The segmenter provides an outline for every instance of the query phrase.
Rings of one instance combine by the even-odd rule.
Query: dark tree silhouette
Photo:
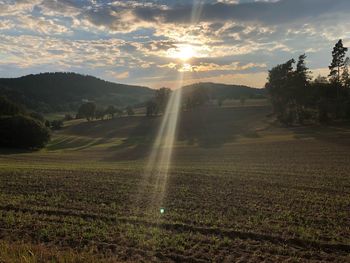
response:
[[[54,130],[58,130],[62,128],[63,126],[63,121],[61,120],[53,120],[51,123],[51,128]]]
[[[158,112],[159,112],[157,103],[155,101],[151,100],[152,101],[147,102],[146,109],[146,116],[154,116],[158,114]]]
[[[81,105],[78,110],[77,117],[80,118],[85,118],[89,121],[92,120],[95,114],[95,112],[96,106],[94,102],[88,102]]]
[[[155,103],[156,103],[158,108],[158,112],[164,112],[166,108],[167,104],[171,94],[171,90],[168,88],[163,87],[162,89],[156,90],[155,97]]]
[[[97,119],[104,120],[105,114],[106,116],[106,110],[102,108],[97,108],[95,111],[95,118]]]
[[[347,57],[344,62],[344,66],[341,78],[342,85],[346,88],[350,88],[350,77],[349,70],[350,58],[348,57]]]
[[[274,112],[277,116],[280,121],[286,124],[290,124],[292,116],[292,112],[290,110],[293,99],[292,92],[293,94],[293,86],[294,76],[293,65],[295,62],[294,58],[285,63],[278,65],[270,70],[268,77],[268,82],[265,86],[269,91]]]
[[[136,114],[135,113],[132,107],[130,106],[129,105],[126,109],[126,112],[128,116],[132,116]]]
[[[50,138],[50,134],[49,129],[45,127],[43,123],[27,116],[19,115],[14,116],[4,116],[0,117],[0,146],[4,147],[27,148],[41,148],[48,142]]]
[[[22,110],[21,107],[15,103],[11,101],[5,97],[4,96],[0,96],[0,115],[13,115],[25,112]]]
[[[330,71],[330,72],[329,76],[332,83],[336,85],[337,91],[337,97],[339,100],[339,91],[341,84],[341,73],[344,67],[345,63],[345,59],[346,53],[349,49],[345,47],[344,48],[342,40],[340,39],[336,44],[332,52],[332,61],[329,67]]]
[[[199,88],[195,88],[191,93],[187,94],[185,102],[185,107],[187,110],[191,110],[202,106],[208,103],[210,99],[208,92],[206,89]]]

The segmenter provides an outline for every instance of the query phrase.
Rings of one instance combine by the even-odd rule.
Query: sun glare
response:
[[[190,45],[184,45],[182,46],[178,46],[177,48],[169,50],[169,56],[177,59],[181,59],[182,61],[186,61],[196,56],[196,52],[194,47]]]

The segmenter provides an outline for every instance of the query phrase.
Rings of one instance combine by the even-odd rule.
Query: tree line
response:
[[[89,101],[82,104],[81,104],[75,117],[77,119],[85,118],[89,121],[96,119],[104,120],[105,118],[110,119],[115,118],[113,117],[118,116],[119,117],[124,115],[131,116],[135,115],[135,111],[134,110],[131,106],[127,106],[125,109],[121,109],[111,105],[105,108],[101,107],[97,107],[95,103],[91,101]],[[66,114],[65,120],[69,120],[74,118]]]
[[[155,95],[153,99],[149,100],[146,104],[146,116],[156,116],[163,113],[166,109],[166,107],[172,93],[171,89],[164,87],[155,91]],[[211,99],[206,89],[199,87],[186,94],[182,99],[182,104],[181,106],[182,110],[187,111],[193,110],[202,106],[206,105]]]
[[[335,45],[332,52],[332,60],[329,66],[330,74],[326,77],[319,76],[314,79],[312,77],[312,73],[306,65],[306,60],[307,56],[303,54],[299,56],[298,61],[291,59],[284,63],[276,66],[269,70],[268,81],[265,86],[269,93],[274,111],[279,121],[286,125],[304,124],[307,122],[312,122],[327,123],[331,121],[350,119],[350,84],[349,67],[350,59],[346,56],[348,48],[344,46],[341,39]]]

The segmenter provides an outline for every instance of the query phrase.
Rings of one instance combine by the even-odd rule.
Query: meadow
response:
[[[145,181],[144,170],[153,140],[160,122],[160,117],[149,118],[142,116],[124,117],[111,120],[89,122],[78,120],[67,122],[62,130],[55,132],[51,141],[45,149],[35,152],[1,150],[0,158],[0,262],[181,262],[345,262],[350,260],[350,126],[345,124],[339,125],[284,128],[275,123],[270,116],[270,106],[247,103],[244,107],[237,105],[225,105],[221,108],[213,106],[181,114],[170,173],[161,205],[153,199],[160,193],[153,182],[156,178]]]

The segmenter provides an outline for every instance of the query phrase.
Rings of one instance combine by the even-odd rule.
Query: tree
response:
[[[217,99],[217,103],[218,107],[222,107],[225,99],[226,98],[220,97]]]
[[[25,148],[41,148],[49,141],[50,137],[50,133],[49,128],[45,127],[43,123],[27,116],[19,115],[14,116],[4,116],[0,117],[0,146],[4,147]]]
[[[245,96],[241,96],[240,98],[240,102],[242,106],[244,106],[246,101],[246,97]]]
[[[95,112],[96,106],[94,102],[88,102],[83,104],[79,107],[77,117],[80,118],[85,118],[89,121],[92,120],[95,114]]]
[[[331,82],[335,84],[337,89],[337,97],[339,100],[339,89],[341,85],[341,71],[343,70],[345,61],[345,57],[346,53],[349,49],[345,47],[344,48],[342,40],[340,39],[336,44],[332,52],[332,61],[329,67],[330,71],[329,77],[330,77]]]
[[[7,116],[19,114],[24,112],[21,108],[20,106],[8,99],[4,96],[0,96],[0,115],[7,115]]]
[[[302,123],[305,116],[305,107],[307,106],[308,102],[308,95],[309,93],[307,89],[310,85],[310,80],[312,79],[310,75],[310,73],[311,73],[306,65],[305,61],[307,57],[305,53],[301,55],[300,55],[298,59],[294,76],[294,89],[293,96],[296,112],[297,117],[299,122]]]
[[[293,66],[296,60],[292,59],[285,63],[278,65],[270,70],[269,69],[268,81],[265,86],[271,96],[271,100],[275,114],[277,114],[278,119],[286,124],[290,124],[291,115],[293,104],[292,100],[294,75]]]
[[[350,88],[350,77],[349,70],[350,58],[348,57],[347,57],[344,62],[344,67],[341,78],[342,84],[345,88]]]
[[[63,126],[63,121],[61,120],[53,120],[51,123],[51,128],[54,130],[58,130],[62,128]]]
[[[185,104],[185,108],[188,110],[191,110],[204,105],[209,102],[210,98],[206,89],[198,88],[197,88],[190,93],[187,96]]]
[[[155,102],[157,105],[159,113],[160,112],[164,112],[171,94],[171,90],[168,88],[163,87],[162,89],[156,90],[155,97]]]
[[[95,111],[95,115],[96,119],[104,120],[104,118],[106,114],[106,110],[102,108],[97,108]]]
[[[309,82],[311,79],[310,73],[311,73],[307,67],[305,61],[307,57],[306,54],[303,54],[299,56],[298,61],[296,66],[296,70],[295,72],[297,83],[301,88],[305,88],[308,86]]]
[[[43,115],[37,112],[32,112],[28,115],[34,119],[38,120],[43,123],[45,122],[45,119]]]
[[[117,109],[112,105],[110,105],[110,107],[109,105],[105,111],[105,114],[110,116],[111,119],[115,117],[113,116],[117,113]]]
[[[130,106],[129,105],[126,109],[126,112],[128,116],[132,116],[136,114],[135,113],[132,107]]]
[[[317,84],[329,84],[329,82],[327,78],[328,77],[321,76],[320,74],[315,78],[314,83]]]
[[[158,114],[158,106],[156,102],[152,100],[150,101],[148,101],[146,107],[146,116],[154,116]]]
[[[65,114],[64,120],[66,121],[70,121],[74,119],[72,115],[70,114]]]

